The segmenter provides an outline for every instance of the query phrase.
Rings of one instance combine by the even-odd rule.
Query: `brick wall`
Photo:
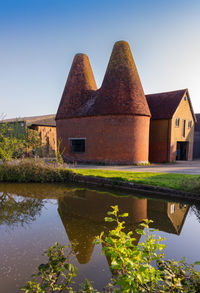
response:
[[[75,118],[59,120],[56,121],[57,137],[61,139],[61,151],[63,151],[64,158],[71,161],[94,162],[99,162],[125,164],[131,164],[143,162],[148,162],[149,134],[149,124],[150,118],[146,116],[116,115],[110,115],[106,116],[99,116]],[[70,143],[69,138],[85,138],[85,144],[86,148],[85,153],[71,153],[70,148]]]

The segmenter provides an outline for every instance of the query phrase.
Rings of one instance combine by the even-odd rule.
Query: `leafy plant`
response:
[[[200,262],[196,262],[192,265],[185,263],[185,259],[180,261],[168,260],[164,260],[164,254],[160,253],[166,245],[160,243],[164,238],[159,237],[157,240],[152,232],[156,231],[153,229],[149,229],[149,224],[153,221],[144,219],[144,223],[140,224],[141,228],[145,228],[146,232],[142,229],[135,229],[138,234],[146,236],[146,241],[142,242],[137,246],[134,244],[135,238],[132,237],[132,232],[127,233],[123,232],[125,222],[119,220],[129,215],[126,213],[118,216],[118,206],[112,206],[112,211],[108,212],[109,217],[105,217],[105,221],[116,223],[117,227],[109,232],[108,236],[104,237],[103,233],[96,238],[96,243],[102,244],[103,248],[102,250],[111,260],[111,269],[116,272],[112,281],[114,288],[114,292],[181,292],[200,292],[200,273],[195,269],[195,265],[200,265]]]
[[[135,230],[138,234],[147,236],[146,241],[139,244],[138,246],[133,243],[137,240],[132,236],[133,232],[131,231],[127,233],[123,232],[124,228],[124,221],[120,221],[120,219],[128,216],[127,212],[121,215],[118,215],[118,206],[112,206],[113,211],[108,212],[109,217],[105,217],[105,221],[111,222],[115,222],[117,227],[109,232],[108,236],[104,237],[104,232],[96,239],[96,244],[103,244],[103,253],[110,257],[111,261],[111,269],[116,272],[117,277],[113,278],[113,284],[119,287],[115,292],[125,292],[148,292],[151,288],[151,292],[155,292],[156,284],[163,279],[161,279],[161,272],[153,266],[153,262],[160,260],[163,256],[163,254],[156,254],[157,250],[163,251],[161,250],[166,246],[160,243],[164,238],[155,239],[154,236],[149,234],[149,224],[153,221],[145,219],[144,223],[140,224],[141,228],[145,228],[147,230],[146,234],[143,229],[139,229]]]
[[[71,285],[73,281],[72,280],[77,274],[77,268],[75,267],[69,262],[72,255],[72,249],[68,246],[64,246],[60,245],[56,242],[54,246],[49,247],[47,251],[44,252],[44,256],[48,256],[48,262],[45,264],[41,264],[38,268],[38,273],[33,275],[33,281],[29,281],[26,286],[22,288],[26,293],[33,292],[49,293],[52,292],[61,292],[64,290],[68,290],[68,292],[73,292]],[[37,278],[41,278],[41,282],[37,282]],[[65,252],[67,248],[67,255]]]
[[[117,206],[112,206],[112,211],[109,211],[105,221],[116,223],[116,228],[112,230],[105,236],[103,232],[96,238],[95,243],[102,245],[102,254],[105,254],[111,261],[111,269],[113,276],[111,280],[103,292],[144,293],[162,292],[191,293],[200,292],[200,273],[195,269],[195,265],[199,265],[200,262],[197,262],[192,265],[186,264],[184,259],[180,262],[172,260],[164,260],[164,255],[161,250],[166,246],[160,243],[164,238],[159,237],[158,240],[153,233],[155,230],[150,229],[149,224],[153,221],[146,219],[140,224],[141,228],[135,231],[140,235],[146,235],[146,240],[138,245],[134,244],[135,240],[131,231],[127,233],[124,232],[125,227],[123,219],[128,216],[128,213],[120,214]],[[45,254],[48,256],[48,263],[38,266],[38,272],[34,277],[33,281],[29,281],[23,289],[26,293],[33,292],[61,292],[65,290],[70,293],[76,292],[93,293],[98,291],[94,289],[91,283],[87,279],[79,291],[73,291],[72,287],[73,279],[76,275],[78,271],[69,261],[72,253],[72,248],[60,245],[57,243],[48,249]],[[37,282],[36,277],[41,279],[41,282]],[[64,250],[69,249],[66,256]]]
[[[42,155],[42,149],[43,145],[40,137],[38,131],[30,128],[27,129],[26,141],[25,141],[28,154],[30,152],[37,154],[41,157]]]
[[[55,151],[56,161],[58,164],[62,164],[64,163],[62,155],[63,155],[65,149],[64,148],[61,152],[61,139],[58,139],[57,144],[57,150]]]
[[[2,159],[4,161],[9,161],[13,158],[15,158],[20,157],[23,153],[25,149],[25,138],[23,138],[22,133],[20,136],[20,132],[16,130],[14,127],[15,126],[12,127],[7,123],[0,122],[0,159]],[[14,135],[14,132],[15,130],[18,135]]]
[[[8,162],[4,164],[0,165],[0,182],[39,182],[43,183],[48,182],[66,182],[70,181],[70,178],[72,173],[67,169],[51,166],[39,160],[29,159],[25,160],[22,160],[14,162],[16,163],[11,162],[11,163]]]
[[[157,263],[158,265],[159,270],[163,272],[162,277],[163,281],[160,285],[160,291],[158,292],[176,292],[195,293],[200,292],[200,273],[195,269],[195,265],[200,265],[200,262],[196,262],[193,264],[188,264],[186,263],[184,258],[179,262],[180,261],[170,260],[163,260]]]

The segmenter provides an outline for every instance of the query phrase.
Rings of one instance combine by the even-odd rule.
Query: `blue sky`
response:
[[[188,88],[195,112],[200,112],[200,0],[106,0],[97,1],[83,0],[0,0],[0,36],[1,40],[0,51],[0,113],[5,113],[7,118],[47,114],[56,112],[73,58],[76,53],[84,53],[88,54],[98,86],[100,86],[105,72],[114,42],[120,40],[125,40],[129,42],[138,69],[145,93],[149,93]]]

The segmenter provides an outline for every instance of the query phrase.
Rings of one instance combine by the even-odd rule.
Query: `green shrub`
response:
[[[10,163],[8,162],[1,165],[0,166],[0,182],[16,182],[20,183],[25,182],[39,182],[43,183],[48,182],[64,182],[69,181],[69,177],[71,173],[69,170],[64,169],[57,167],[52,166],[39,161],[28,159],[29,160],[24,160]]]

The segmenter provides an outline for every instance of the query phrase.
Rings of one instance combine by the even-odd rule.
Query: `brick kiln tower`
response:
[[[135,64],[128,43],[123,41],[120,41],[115,43],[106,72],[101,88],[97,90],[96,85],[88,57],[82,53],[75,56],[66,84],[56,117],[57,136],[61,141],[61,149],[65,160],[73,161],[92,162],[99,162],[125,164],[132,164],[146,162],[148,161],[150,113],[149,109]]]

